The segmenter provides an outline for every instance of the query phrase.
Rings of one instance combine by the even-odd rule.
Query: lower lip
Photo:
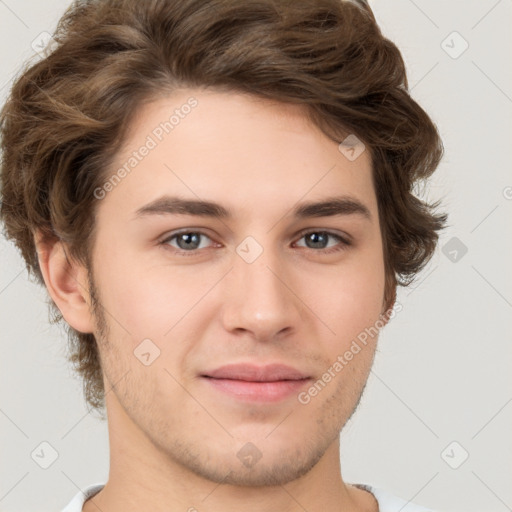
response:
[[[288,380],[268,382],[260,382],[225,379],[220,379],[204,377],[207,382],[216,389],[230,395],[242,400],[268,402],[277,402],[299,392],[311,379],[293,380]]]

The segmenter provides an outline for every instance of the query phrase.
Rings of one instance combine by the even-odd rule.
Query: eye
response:
[[[306,247],[312,249],[320,249],[315,252],[331,253],[341,251],[352,244],[346,239],[337,234],[327,231],[309,231],[301,233],[301,239],[306,239]],[[329,239],[334,239],[339,243],[332,246],[328,246]]]
[[[169,245],[177,250],[178,253],[194,253],[199,249],[203,249],[206,247],[200,242],[205,239],[212,240],[205,233],[198,231],[181,231],[183,232],[175,233],[161,241],[161,245]],[[177,247],[171,242],[176,241]]]
[[[177,254],[185,256],[192,256],[198,253],[200,249],[206,249],[209,247],[205,240],[213,241],[209,236],[200,231],[195,231],[189,230],[171,234],[159,243],[164,246],[171,246]],[[340,251],[351,245],[350,241],[337,234],[328,231],[316,230],[311,230],[306,232],[302,232],[299,240],[305,239],[306,248],[311,249],[316,252],[327,254]],[[329,245],[329,240],[337,242],[333,245]],[[296,244],[297,246],[304,247],[304,245],[300,245]]]

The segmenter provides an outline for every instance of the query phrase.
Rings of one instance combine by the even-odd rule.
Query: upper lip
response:
[[[258,366],[253,364],[229,364],[207,372],[202,375],[208,377],[222,379],[240,380],[258,382],[268,382],[286,380],[300,380],[309,378],[309,376],[292,367],[282,364],[271,364],[262,366]]]

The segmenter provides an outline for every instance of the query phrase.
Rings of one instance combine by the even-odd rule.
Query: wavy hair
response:
[[[303,105],[305,115],[329,137],[339,143],[347,134],[356,134],[370,152],[382,234],[386,275],[386,300],[393,305],[397,285],[408,286],[432,256],[447,215],[434,213],[439,203],[427,204],[413,193],[414,184],[428,178],[438,165],[444,150],[435,124],[409,93],[404,61],[397,47],[382,35],[369,5],[361,0],[76,0],[61,19],[53,36],[54,48],[43,59],[26,66],[17,78],[0,114],[2,219],[6,237],[16,242],[30,273],[43,285],[34,238],[36,232],[42,233],[45,239],[65,241],[72,257],[90,267],[90,256],[94,241],[96,199],[93,191],[104,182],[105,173],[122,144],[136,109],[145,102],[183,87],[203,87],[250,94],[276,101]],[[68,325],[70,359],[83,381],[86,401],[94,408],[104,408],[104,388],[98,349],[94,334],[77,332]],[[63,318],[50,298],[55,322]]]

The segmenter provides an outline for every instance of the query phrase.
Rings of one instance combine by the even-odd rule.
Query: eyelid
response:
[[[186,233],[197,233],[205,236],[211,239],[213,237],[208,234],[208,229],[204,228],[186,227],[188,228],[182,228],[170,231],[158,238],[158,242],[162,243],[167,241],[178,235]]]
[[[334,237],[338,238],[347,244],[352,244],[353,240],[352,236],[345,232],[339,232],[335,230],[328,228],[306,228],[300,232],[296,235],[299,239],[310,233],[325,233]]]

